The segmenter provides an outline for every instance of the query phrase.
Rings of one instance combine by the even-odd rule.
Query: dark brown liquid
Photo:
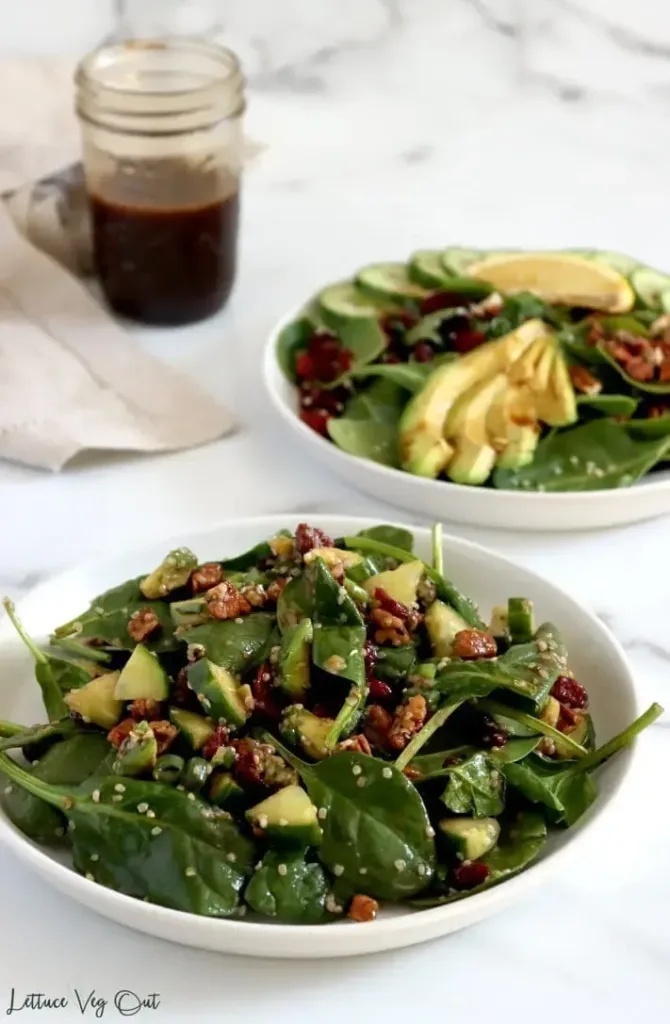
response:
[[[160,325],[186,324],[208,317],[221,308],[230,295],[235,277],[240,194],[236,192],[222,200],[199,206],[167,208],[139,207],[109,201],[94,195],[90,196],[95,267],[104,293],[111,308],[120,315],[149,324]]]

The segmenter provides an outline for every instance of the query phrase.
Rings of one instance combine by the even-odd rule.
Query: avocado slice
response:
[[[163,701],[169,696],[169,680],[167,675],[156,655],[139,643],[134,649],[119,676],[114,693],[115,698],[122,701],[132,701],[140,699]]]
[[[301,747],[311,757],[316,760],[321,760],[329,756],[333,752],[326,741],[334,722],[332,718],[320,718],[300,705],[294,704],[287,708],[283,714],[279,729],[283,738],[294,747]]]
[[[151,772],[157,762],[157,740],[148,722],[142,721],[137,723],[121,744],[112,765],[112,771],[116,774],[124,776],[135,777]]]
[[[556,348],[553,355],[547,386],[544,392],[536,396],[536,405],[539,418],[550,426],[556,427],[567,426],[576,422],[578,418],[576,398],[565,361],[560,351]]]
[[[187,583],[191,573],[198,565],[198,560],[190,549],[184,547],[171,550],[161,564],[140,583],[140,589],[145,598],[153,601],[167,596],[170,592],[183,586]]]
[[[417,560],[401,564],[397,569],[385,571],[369,578],[363,582],[363,588],[373,597],[376,589],[381,588],[394,600],[407,607],[411,607],[417,600],[418,587],[425,572],[425,566],[423,562]]]
[[[540,436],[540,431],[533,393],[527,383],[511,384],[494,400],[488,413],[486,425],[491,444],[497,452],[496,465],[506,468],[515,469],[520,468],[532,461]]]
[[[230,672],[205,658],[201,658],[187,668],[188,683],[207,713],[216,721],[222,720],[232,727],[243,726],[251,712],[245,699],[247,692]]]
[[[363,556],[358,552],[332,547],[315,548],[305,554],[303,559],[305,564],[309,564],[318,558],[322,559],[329,567],[332,567],[341,565],[345,570],[363,562]]]
[[[246,819],[254,829],[262,832],[263,836],[277,843],[286,845],[313,846],[320,844],[323,834],[318,822],[317,809],[306,792],[299,785],[288,785],[246,811]]]
[[[203,597],[170,602],[170,616],[175,626],[192,626],[201,624],[209,618],[207,605]]]
[[[533,602],[528,598],[510,597],[508,601],[507,616],[511,641],[515,644],[526,643],[531,641],[535,631],[534,612]]]
[[[486,818],[476,819],[465,817],[442,819],[438,826],[441,835],[458,858],[464,860],[477,860],[489,852],[496,845],[500,832],[499,822],[494,818]]]
[[[468,624],[457,612],[442,601],[436,600],[427,610],[424,618],[424,622],[427,630],[433,654],[437,658],[447,657],[451,655],[453,642],[457,632],[471,628]]]
[[[303,700],[310,686],[310,664],[311,660],[310,647],[313,637],[313,627],[311,619],[303,619],[296,625],[287,629],[282,636],[278,661],[279,679],[281,689],[294,701]]]
[[[116,671],[99,676],[83,686],[66,694],[64,699],[70,711],[77,713],[87,722],[93,723],[108,731],[120,720],[123,710],[123,702],[115,697],[115,691],[120,673]]]
[[[184,709],[171,707],[169,711],[169,719],[178,728],[180,733],[194,750],[200,750],[214,733],[213,723],[201,715]]]
[[[481,345],[459,360],[440,366],[431,374],[421,390],[408,403],[401,418],[399,428],[399,445],[402,467],[413,474],[435,478],[445,469],[453,453],[453,449],[444,436],[444,426],[454,403],[461,394],[476,383],[506,370],[539,338],[545,336],[548,329],[540,319],[531,319],[503,338]]]
[[[212,774],[209,784],[207,792],[208,799],[216,806],[226,808],[242,800],[244,796],[244,789],[238,784],[230,773],[223,771],[216,771]]]
[[[492,471],[496,458],[496,450],[491,444],[486,429],[486,419],[489,408],[496,399],[508,387],[506,373],[498,373],[475,384],[461,395],[454,404],[445,424],[445,436],[454,449],[454,453],[446,468],[447,476],[455,482],[464,484],[477,485],[484,483]]]

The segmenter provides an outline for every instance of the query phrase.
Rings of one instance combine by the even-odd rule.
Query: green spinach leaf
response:
[[[577,395],[577,401],[578,411],[584,408],[590,409],[604,416],[633,416],[640,400],[628,395],[599,393],[592,395]]]
[[[312,658],[315,665],[329,673],[361,685],[365,683],[365,667],[363,649],[366,639],[366,630],[364,626],[323,626],[317,622],[314,629],[312,649]]]
[[[599,418],[577,427],[552,434],[539,443],[533,462],[520,470],[497,469],[494,474],[494,486],[499,488],[550,491],[584,491],[627,486],[633,483],[666,456],[670,442],[669,436],[646,440],[633,437],[627,423],[619,423],[607,418]]]
[[[244,900],[258,913],[282,922],[293,924],[313,924],[327,919],[326,899],[331,887],[327,876],[321,864],[316,862],[306,863],[304,851],[279,851],[269,850],[265,855],[259,869],[254,872],[244,891]]]
[[[310,339],[315,329],[314,325],[309,318],[304,316],[299,319],[291,322],[284,326],[277,340],[276,351],[277,361],[282,372],[289,381],[295,382],[295,367],[296,357],[299,351],[307,348]]]
[[[391,525],[379,525],[374,527],[370,527],[359,532],[358,536],[370,538],[395,547],[407,552],[412,553],[414,548],[414,538],[412,532],[404,528]]]
[[[576,771],[573,766],[566,767],[558,763],[553,763],[535,754],[531,754],[520,762],[503,764],[502,769],[509,785],[514,788],[532,803],[540,804],[547,808],[549,815],[554,822],[570,826],[578,820],[596,798],[597,792],[594,782],[585,771]]]
[[[390,380],[377,380],[367,390],[355,396],[348,403],[343,417],[331,418],[328,422],[329,435],[335,444],[350,454],[392,466],[399,465],[397,442],[397,428],[400,417],[407,402],[407,392]]]
[[[447,809],[456,814],[470,815],[474,817],[497,817],[504,811],[505,779],[499,766],[493,758],[481,751],[447,769],[447,784],[441,798]]]
[[[460,357],[455,353],[446,353],[430,362],[422,363],[417,362],[399,363],[377,363],[354,371],[350,374],[354,379],[379,378],[387,380],[413,394],[421,390],[430,375],[438,365],[455,361]]]
[[[670,435],[670,413],[661,416],[645,419],[632,419],[627,425],[629,434],[636,439],[657,439],[668,438]]]
[[[386,647],[375,647],[377,658],[375,669],[375,676],[382,681],[393,683],[406,680],[411,673],[416,663],[417,657],[416,647],[412,644],[392,648]]]
[[[160,601],[147,601],[143,596],[139,585],[145,579],[144,575],[123,583],[94,598],[88,610],[55,630],[54,640],[64,637],[71,637],[79,641],[88,639],[102,642],[115,649],[133,650],[137,642],[131,638],[127,629],[130,618],[138,610],[149,608],[153,610],[159,620],[160,628],[143,642],[154,652],[178,650],[178,642],[175,638],[168,604]]]
[[[234,572],[246,573],[256,568],[262,562],[273,557],[271,541],[263,541],[239,555],[221,560],[220,564],[227,574]],[[278,538],[283,537],[288,538],[292,537],[290,530],[280,530],[274,536]]]
[[[231,619],[220,621],[216,620],[199,625],[178,630],[177,635],[185,644],[203,647],[206,658],[236,675],[262,661],[267,649],[268,642],[273,633],[274,623],[273,615],[263,612],[256,612],[243,617],[240,621]]]

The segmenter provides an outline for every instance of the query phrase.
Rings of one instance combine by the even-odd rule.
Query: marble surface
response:
[[[56,476],[0,464],[0,590],[16,597],[45,575],[78,560],[219,519],[293,509],[358,512],[384,518],[395,512],[351,491],[294,451],[265,404],[258,377],[260,351],[270,324],[290,303],[367,260],[403,257],[413,248],[451,244],[590,245],[629,251],[668,267],[670,128],[665,109],[670,81],[670,8],[653,0],[356,0],[311,0],[225,0],[212,15],[245,55],[251,78],[249,132],[269,146],[246,179],[240,282],[227,313],[194,329],[136,332],[145,347],[206,381],[240,416],[238,435],[200,450],[155,458],[89,457]],[[137,1015],[143,1020],[313,1021],[364,1019],[380,1012],[389,1024],[406,1020],[419,1001],[440,1005],[443,1018],[490,1014],[503,1024],[518,1020],[520,1000],[545,1022],[629,1019],[641,1006],[653,1019],[668,1015],[670,814],[664,780],[670,729],[667,715],[645,736],[635,782],[610,831],[552,884],[498,919],[425,947],[348,962],[305,965],[240,960],[180,949],[109,924],[51,892],[0,849],[3,919],[12,926],[0,963],[0,1010],[11,992],[73,993],[93,990],[108,998],[118,989],[161,993],[161,1007]],[[622,641],[637,671],[642,699],[667,703],[670,652],[667,627],[669,522],[667,518],[623,529],[565,536],[452,528],[550,576],[603,616]],[[14,5],[0,44],[5,54],[76,54],[113,30],[113,3],[65,0]],[[24,1011],[20,1020],[87,1020],[76,1007],[70,1011]],[[119,1017],[110,1005],[104,1019]]]

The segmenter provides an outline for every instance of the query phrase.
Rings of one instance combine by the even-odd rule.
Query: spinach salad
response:
[[[295,924],[374,919],[380,902],[406,902],[415,907],[434,907],[485,890],[524,869],[541,851],[551,830],[572,827],[596,798],[595,770],[662,713],[657,704],[604,746],[597,747],[585,687],[570,672],[569,657],[556,625],[535,623],[531,601],[513,596],[485,625],[476,607],[444,574],[440,526],[434,527],[432,565],[415,556],[411,532],[382,525],[335,540],[303,523],[293,535],[285,530],[240,555],[202,564],[188,548],[171,551],[157,569],[96,596],[77,618],[56,628],[46,649],[37,647],[6,600],[8,615],[32,655],[48,721],[35,727],[0,721],[1,805],[9,820],[36,844],[70,847],[74,870],[103,886],[165,907],[213,917],[242,916],[250,909],[268,919]]]
[[[419,251],[406,263],[386,263],[365,267],[351,280],[327,286],[306,307],[300,317],[284,327],[278,339],[277,358],[284,373],[296,386],[300,417],[306,425],[348,453],[427,478],[445,478],[455,483],[525,491],[581,491],[628,486],[670,461],[670,277],[621,254],[609,252],[515,253],[452,248],[443,252]]]

